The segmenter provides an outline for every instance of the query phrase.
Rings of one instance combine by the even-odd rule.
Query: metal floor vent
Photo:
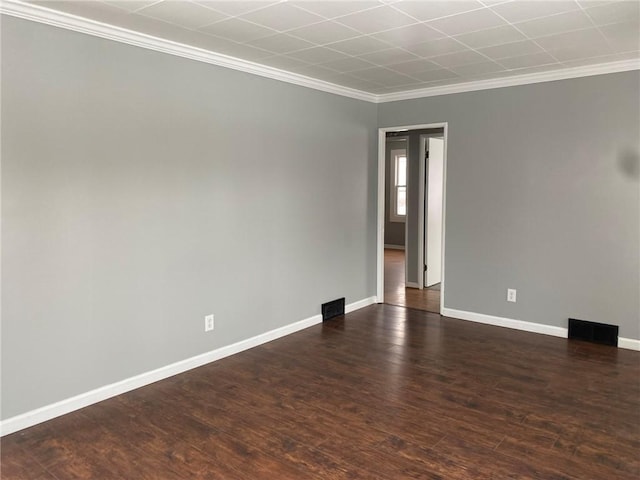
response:
[[[601,344],[616,346],[618,345],[618,335],[619,327],[615,325],[611,325],[574,319],[569,318],[569,325],[568,338],[588,341]]]
[[[333,318],[337,316],[344,315],[345,311],[345,298],[341,298],[322,304],[321,308],[323,321]]]

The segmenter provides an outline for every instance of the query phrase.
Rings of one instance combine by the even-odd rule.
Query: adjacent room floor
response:
[[[637,479],[640,472],[640,353],[441,317],[431,313],[388,305],[374,305],[222,360],[111,399],[2,438],[2,479],[193,479],[197,478],[242,479],[406,479]]]
[[[440,284],[425,289],[409,288],[405,287],[405,254],[404,250],[384,249],[384,302],[388,304],[402,306],[436,313],[440,313]]]

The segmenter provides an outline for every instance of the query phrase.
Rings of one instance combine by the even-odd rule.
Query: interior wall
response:
[[[387,138],[386,143],[386,151],[385,155],[386,161],[385,188],[385,222],[384,241],[385,245],[402,246],[404,249],[405,241],[405,222],[396,222],[390,220],[390,216],[392,200],[392,194],[393,190],[391,186],[394,178],[394,165],[391,156],[391,151],[398,149],[407,149],[407,143],[406,139],[395,138]]]
[[[379,127],[448,122],[446,197],[445,307],[566,328],[568,317],[620,325],[620,336],[640,339],[640,194],[638,168],[640,145],[640,73],[636,71],[386,103],[378,105]],[[506,288],[517,288],[517,303],[506,303]]]
[[[376,294],[376,239],[377,106],[372,104],[23,20],[2,17],[2,420],[274,329],[319,314],[321,303],[344,296],[348,304]],[[204,315],[215,313],[215,331],[204,334]]]

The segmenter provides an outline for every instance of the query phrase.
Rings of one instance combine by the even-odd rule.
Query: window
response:
[[[395,222],[404,222],[406,217],[407,201],[407,185],[406,181],[407,173],[407,167],[406,150],[392,150],[391,155],[393,170],[393,188],[391,194],[391,198],[390,221]]]

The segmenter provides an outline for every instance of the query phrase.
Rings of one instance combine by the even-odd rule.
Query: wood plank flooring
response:
[[[405,252],[401,250],[384,249],[384,303],[433,312],[434,313],[440,313],[440,292],[439,288],[418,289],[405,287]]]
[[[1,479],[419,479],[639,479],[640,471],[640,353],[440,317],[434,314],[388,305],[374,305],[270,343],[2,438]]]

